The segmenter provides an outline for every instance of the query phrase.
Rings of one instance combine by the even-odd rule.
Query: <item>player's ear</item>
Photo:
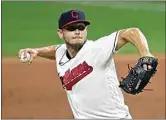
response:
[[[88,26],[86,26],[85,29],[88,30]]]
[[[59,29],[58,28],[57,33],[60,39],[63,39],[63,33],[61,29]]]

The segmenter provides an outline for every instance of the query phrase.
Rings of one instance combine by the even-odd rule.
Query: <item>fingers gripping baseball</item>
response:
[[[24,49],[20,49],[19,52],[19,58],[21,62],[26,63],[27,63],[31,64],[34,58],[35,59],[37,57],[38,53],[38,51],[34,49],[28,48]]]

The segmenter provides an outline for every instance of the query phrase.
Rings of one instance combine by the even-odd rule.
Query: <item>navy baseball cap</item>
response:
[[[85,13],[83,11],[77,10],[68,10],[70,11],[63,12],[59,18],[59,29],[61,29],[68,25],[71,25],[69,24],[80,22],[86,24],[84,25],[89,25],[90,23],[90,21],[85,20]]]

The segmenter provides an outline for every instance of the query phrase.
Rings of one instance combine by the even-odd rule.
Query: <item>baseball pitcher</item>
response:
[[[147,41],[145,37],[141,31],[137,28],[133,28],[123,29],[116,31],[106,36],[100,38],[96,40],[88,40],[87,37],[88,25],[90,25],[90,21],[86,21],[84,12],[79,10],[70,10],[62,13],[59,18],[59,24],[57,32],[60,38],[64,40],[64,44],[48,46],[39,48],[27,48],[19,50],[19,56],[21,61],[31,63],[37,57],[43,57],[52,60],[56,60],[57,71],[61,82],[63,87],[67,94],[68,100],[73,113],[75,119],[132,119],[127,105],[125,104],[123,95],[121,89],[125,91],[126,93],[134,95],[138,94],[143,91],[143,90],[157,70],[158,60],[150,53]],[[119,82],[113,57],[122,46],[126,44],[126,43],[130,43],[137,48],[140,58],[135,65],[131,69],[130,67],[128,75]]]

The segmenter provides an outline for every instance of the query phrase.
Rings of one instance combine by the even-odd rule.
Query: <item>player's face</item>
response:
[[[71,24],[62,29],[61,33],[61,37],[64,39],[66,44],[71,45],[83,45],[87,39],[87,26],[83,23],[75,23]]]

